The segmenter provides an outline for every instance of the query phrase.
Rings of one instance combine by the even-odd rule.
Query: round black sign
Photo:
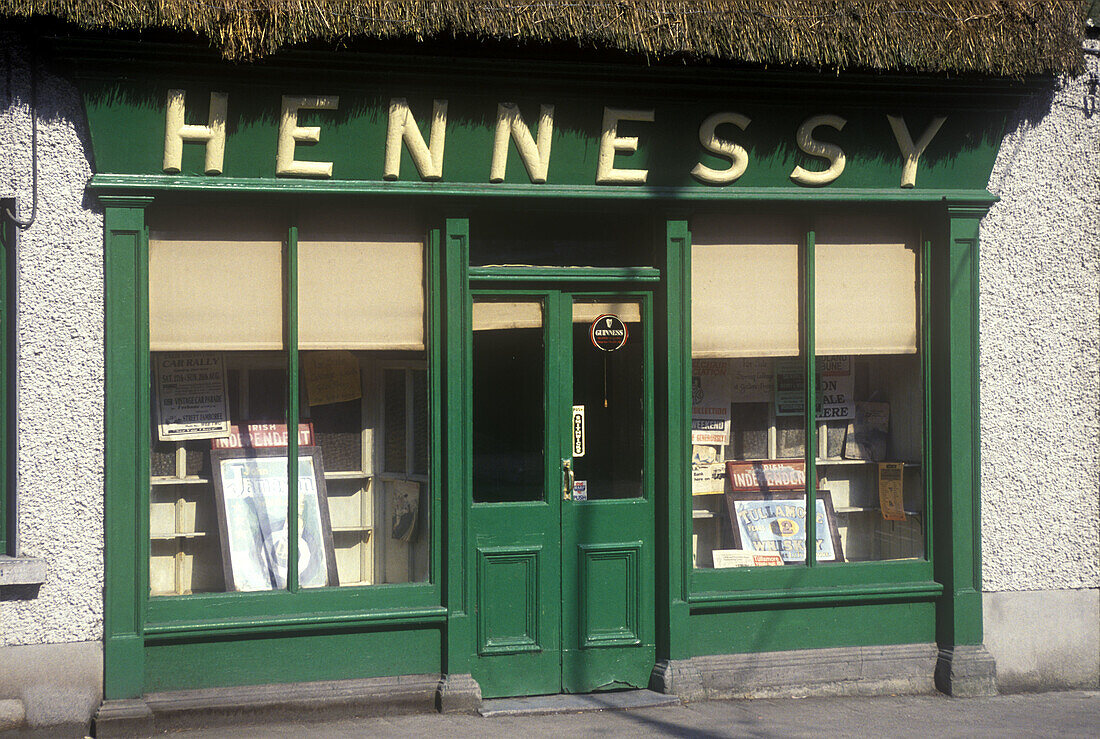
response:
[[[623,347],[627,341],[628,333],[627,327],[617,316],[610,314],[604,314],[595,319],[590,328],[590,340],[597,349],[607,352],[615,351]]]

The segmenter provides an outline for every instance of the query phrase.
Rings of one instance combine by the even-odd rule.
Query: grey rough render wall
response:
[[[1087,116],[1083,106],[1088,74],[1062,81],[1052,96],[1038,96],[1020,108],[1018,124],[1004,139],[988,188],[1001,198],[982,222],[980,273],[981,454],[983,585],[986,592],[1097,588],[1100,584],[1100,112]],[[1100,75],[1100,57],[1086,54],[1089,71]],[[1100,43],[1088,41],[1087,48],[1100,49]]]
[[[20,233],[19,359],[18,534],[20,555],[42,557],[47,561],[47,580],[35,597],[0,598],[0,646],[87,641],[102,639],[103,529],[103,419],[104,415],[102,215],[89,204],[83,191],[91,173],[88,136],[81,102],[73,85],[53,74],[39,59],[37,84],[38,162],[37,214],[33,226]],[[0,197],[18,196],[21,217],[30,215],[32,192],[30,55],[13,35],[0,35]]]

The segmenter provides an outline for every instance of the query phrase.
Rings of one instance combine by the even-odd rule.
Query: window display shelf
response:
[[[207,484],[211,482],[208,478],[197,477],[153,476],[150,481],[153,486],[162,485],[199,484]]]
[[[371,477],[371,474],[356,470],[350,471],[326,471],[324,476],[326,480],[354,480],[367,479]]]
[[[870,460],[846,459],[838,459],[818,458],[815,465],[819,467],[826,466],[868,466],[878,464],[878,461]],[[920,468],[922,463],[916,462],[903,462],[905,468]],[[882,460],[885,462],[894,460]]]
[[[692,519],[713,519],[717,517],[717,515],[714,511],[702,509],[693,509],[692,514]]]
[[[879,506],[839,506],[834,509],[837,514],[863,513],[878,512],[881,510]],[[905,509],[904,513],[909,516],[922,516],[924,512],[920,511],[911,510]]]
[[[189,539],[200,538],[206,536],[206,532],[169,532],[167,533],[154,533],[150,535],[150,539],[156,541],[165,541],[179,539]]]
[[[373,532],[373,526],[332,526],[331,529],[333,533],[354,533]]]

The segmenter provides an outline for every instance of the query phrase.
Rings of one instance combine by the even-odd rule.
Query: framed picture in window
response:
[[[806,548],[806,506],[804,490],[776,490],[771,491],[735,491],[725,493],[730,517],[735,549],[760,552],[779,551],[785,565],[805,562]],[[819,490],[816,494],[816,561],[821,562],[843,562],[844,559],[834,511],[829,491]]]
[[[217,449],[211,450],[211,466],[216,496],[226,589],[231,592],[286,589],[289,556],[287,448],[268,448]],[[319,447],[300,447],[298,466],[298,569],[300,587],[307,588],[339,585],[321,453]]]

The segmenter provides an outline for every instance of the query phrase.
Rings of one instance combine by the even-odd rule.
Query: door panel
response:
[[[475,597],[476,653],[474,673],[485,696],[557,693],[560,689],[560,514],[557,490],[557,462],[548,462],[548,398],[556,395],[555,371],[543,317],[550,298],[541,296],[492,301],[475,299],[472,326],[472,501],[469,514],[476,559],[470,586]]]
[[[479,546],[477,579],[479,586],[477,596],[479,605],[477,625],[479,655],[496,654],[510,654],[542,651],[544,647],[540,641],[539,614],[542,606],[538,581],[541,547],[530,548],[508,547],[487,548]]]
[[[473,672],[485,697],[646,687],[655,657],[654,635],[653,386],[649,295],[639,294],[592,294],[547,290],[521,295],[475,297],[473,321],[473,500],[470,515],[477,565],[471,581],[476,598],[477,656]],[[608,314],[621,319],[626,328],[625,344],[613,351],[602,351],[589,337],[593,321]],[[576,427],[572,411],[583,405],[585,422]],[[583,430],[583,451],[573,444]]]

